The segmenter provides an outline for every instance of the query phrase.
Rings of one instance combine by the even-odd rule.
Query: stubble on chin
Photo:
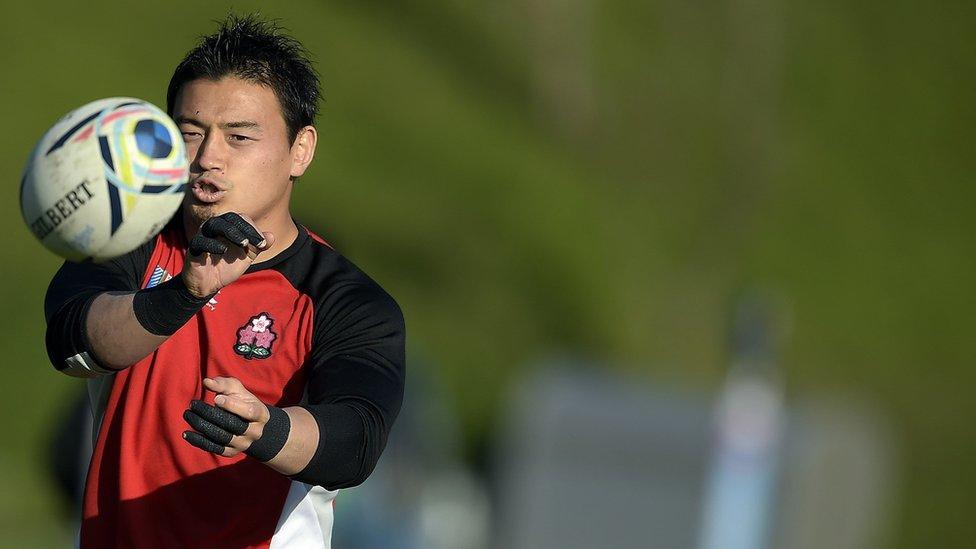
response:
[[[203,223],[209,219],[224,212],[218,211],[216,204],[208,204],[196,203],[192,198],[188,197],[183,203],[184,220],[188,234],[195,234]]]

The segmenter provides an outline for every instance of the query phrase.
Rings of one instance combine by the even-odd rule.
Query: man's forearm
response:
[[[121,293],[115,292],[107,292],[101,294],[93,301],[85,322],[85,327],[91,349],[103,367],[115,370],[121,370],[137,362],[151,353],[166,340],[169,336],[154,334],[146,330],[137,319],[133,307],[133,302],[136,292]]]
[[[294,475],[304,470],[314,456],[317,449],[320,435],[318,426],[313,416],[305,409],[297,406],[282,409],[288,414],[291,423],[291,427],[287,441],[276,456],[267,462],[268,466],[285,475]]]
[[[198,296],[190,290],[180,276],[153,287],[134,292],[112,292],[100,294],[91,304],[84,326],[91,349],[104,367],[118,370],[125,368],[150,354],[171,335],[178,330],[204,306],[213,295]]]

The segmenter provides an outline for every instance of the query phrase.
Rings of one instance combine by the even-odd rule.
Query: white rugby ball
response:
[[[131,98],[109,98],[92,102],[72,111],[54,124],[37,143],[26,166],[21,184],[21,213],[30,230],[48,249],[68,260],[107,260],[129,252],[155,236],[180,208],[188,177],[188,161],[181,133],[175,124],[164,112],[148,102]]]

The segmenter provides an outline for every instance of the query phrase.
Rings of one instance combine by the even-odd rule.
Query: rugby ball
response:
[[[25,222],[36,238],[46,247],[63,258],[74,261],[89,259],[101,261],[122,255],[145,243],[159,232],[180,207],[188,178],[188,161],[181,133],[173,121],[161,110],[150,103],[134,98],[109,98],[92,102],[70,112],[54,124],[37,143],[27,163],[21,182],[21,211]]]

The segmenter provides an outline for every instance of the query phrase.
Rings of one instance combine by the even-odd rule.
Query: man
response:
[[[318,81],[301,45],[265,22],[231,17],[187,55],[174,72],[167,94],[168,111],[181,128],[191,163],[191,176],[182,210],[154,240],[126,255],[106,263],[65,263],[52,281],[45,304],[48,352],[56,368],[70,375],[88,377],[97,435],[85,491],[81,538],[82,547],[329,547],[335,490],[360,484],[374,468],[402,402],[404,376],[404,328],[400,308],[380,287],[318,237],[293,221],[288,208],[292,187],[313,159],[317,136],[313,123],[319,98]]]

